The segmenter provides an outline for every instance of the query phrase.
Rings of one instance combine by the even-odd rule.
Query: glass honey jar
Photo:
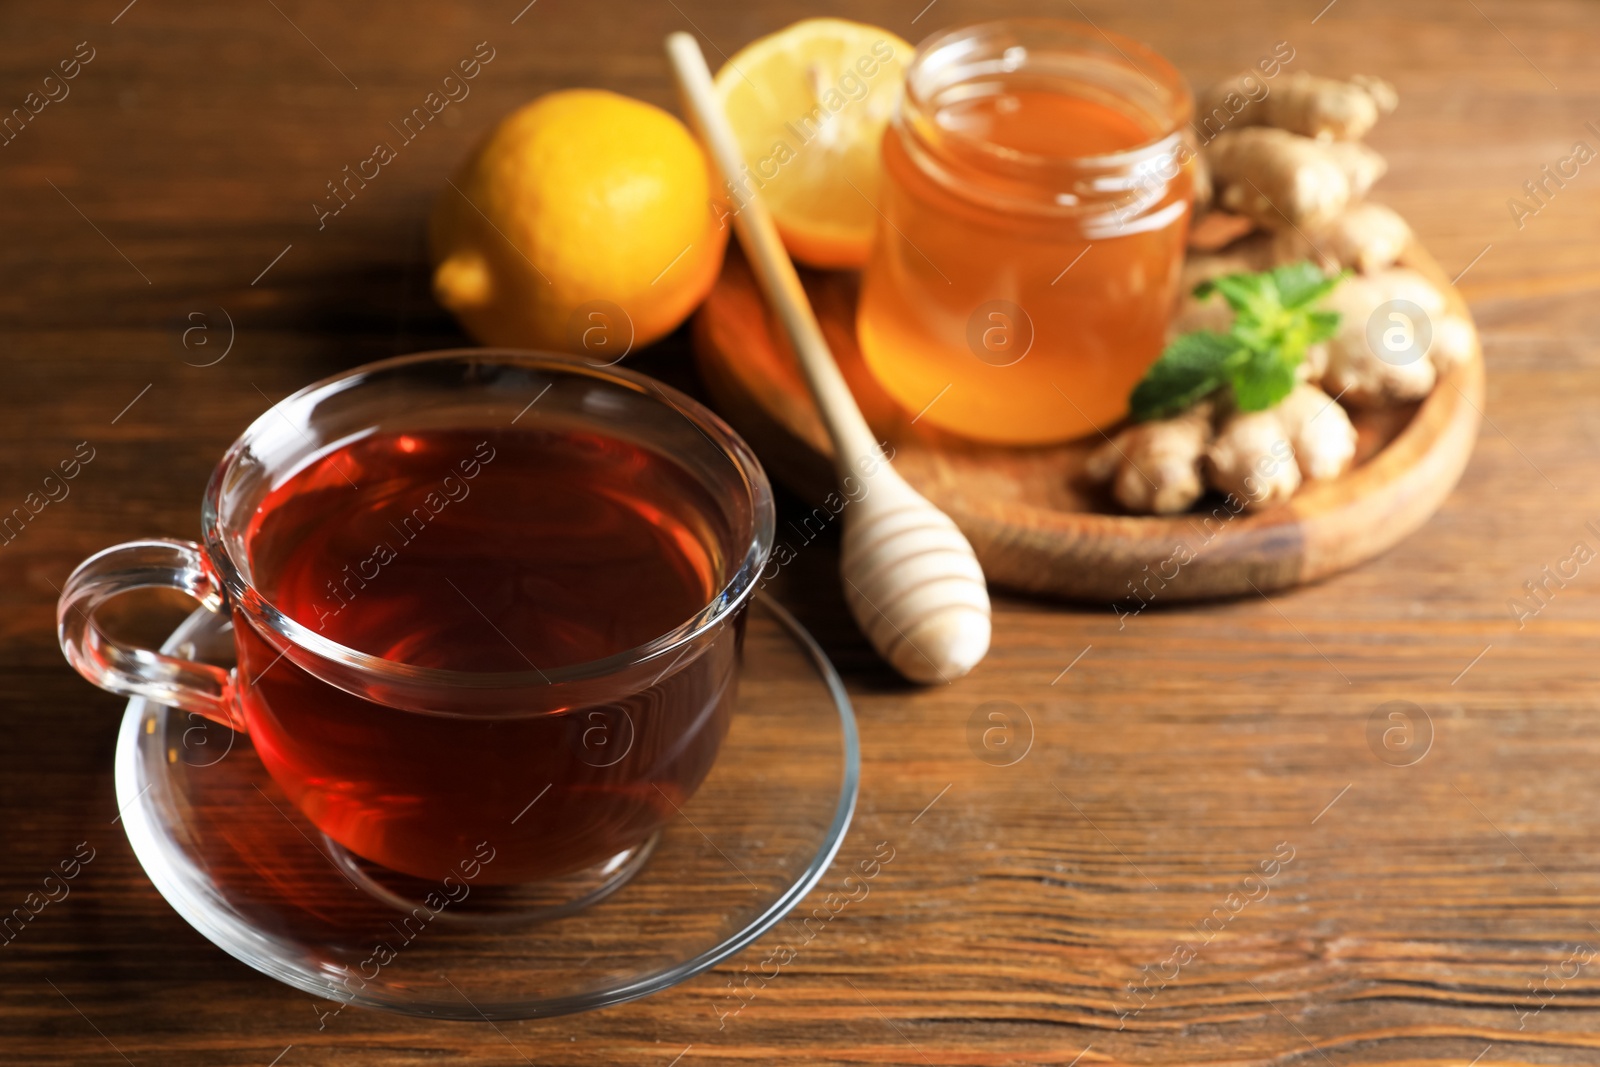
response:
[[[1194,154],[1185,137],[1194,104],[1183,78],[1166,60],[1136,41],[1060,19],[1021,19],[983,23],[940,33],[921,44],[909,69],[902,103],[884,136],[880,224],[863,278],[856,330],[865,360],[884,388],[916,418],[969,438],[1018,445],[1062,441],[1105,428],[1126,415],[1129,392],[1161,351],[1181,268],[1192,202]]]

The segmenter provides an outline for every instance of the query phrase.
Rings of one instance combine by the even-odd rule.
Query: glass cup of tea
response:
[[[203,543],[150,539],[111,547],[83,562],[68,580],[58,606],[59,641],[70,663],[97,687],[195,712],[248,735],[263,765],[293,805],[358,867],[435,883],[470,868],[475,885],[557,883],[572,900],[588,900],[636,871],[658,834],[706,777],[730,722],[745,608],[774,541],[771,487],[756,457],[723,421],[691,399],[642,375],[556,356],[486,349],[418,354],[365,366],[300,390],[265,413],[230,447],[211,478],[202,503]],[[169,586],[232,618],[238,665],[231,670],[126,644],[96,622],[98,611],[123,591]]]

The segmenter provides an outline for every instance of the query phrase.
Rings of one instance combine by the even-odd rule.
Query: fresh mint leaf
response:
[[[1331,339],[1337,332],[1341,319],[1341,313],[1333,311],[1314,310],[1307,313],[1307,319],[1309,327],[1308,336],[1308,343],[1315,343]]]
[[[1258,411],[1270,408],[1282,401],[1292,390],[1296,382],[1296,368],[1301,358],[1291,361],[1280,351],[1273,349],[1253,350],[1230,375],[1230,383],[1237,408],[1242,411]]]
[[[1339,275],[1329,277],[1309,262],[1302,262],[1274,268],[1269,274],[1282,307],[1291,310],[1306,308],[1328,294],[1343,277]]]
[[[1214,292],[1219,293],[1236,314],[1254,317],[1258,316],[1277,304],[1275,292],[1269,291],[1270,276],[1262,274],[1232,274],[1222,276],[1203,283],[1195,289],[1194,294],[1202,300]]]
[[[1218,389],[1230,387],[1239,410],[1264,410],[1278,404],[1295,386],[1296,372],[1310,346],[1333,337],[1340,323],[1340,314],[1314,307],[1345,278],[1343,274],[1327,277],[1311,263],[1295,263],[1263,272],[1225,275],[1200,284],[1193,292],[1200,299],[1219,294],[1236,314],[1227,334],[1203,331],[1186,334],[1174,340],[1133,391],[1129,401],[1132,417],[1139,422],[1176,414]]]
[[[1227,335],[1209,331],[1197,331],[1179,336],[1165,350],[1134,389],[1130,399],[1131,415],[1138,422],[1174,415],[1230,382],[1230,369],[1248,354],[1237,340]]]

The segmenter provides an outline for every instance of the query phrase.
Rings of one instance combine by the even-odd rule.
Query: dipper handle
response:
[[[844,508],[841,568],[845,597],[857,622],[878,652],[906,678],[919,682],[950,681],[969,672],[987,653],[991,635],[990,605],[983,574],[972,547],[950,518],[910,487],[889,464],[845,383],[767,208],[753,187],[734,204],[733,226],[765,295],[783,325],[833,444],[838,475],[862,478],[867,492]],[[666,38],[667,51],[694,124],[732,195],[746,167],[738,141],[724,113],[698,42],[688,33],[676,32]]]

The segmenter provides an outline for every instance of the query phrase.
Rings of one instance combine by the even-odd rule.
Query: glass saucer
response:
[[[818,883],[839,848],[855,806],[859,769],[857,734],[849,699],[828,660],[797,621],[776,603],[758,596],[749,609],[736,709],[726,740],[708,778],[636,863],[636,872],[578,908],[522,920],[497,915],[489,887],[453,889],[460,897],[435,910],[407,911],[407,894],[376,883],[290,804],[261,766],[248,739],[201,717],[139,699],[129,701],[117,743],[115,777],[120,815],[134,852],[157,889],[186,921],[223,950],[273,978],[328,1001],[327,1016],[354,1005],[420,1016],[469,1020],[554,1016],[631,1000],[684,981],[739,951],[777,923]],[[230,623],[203,610],[183,622],[163,651],[229,663],[233,652]]]

